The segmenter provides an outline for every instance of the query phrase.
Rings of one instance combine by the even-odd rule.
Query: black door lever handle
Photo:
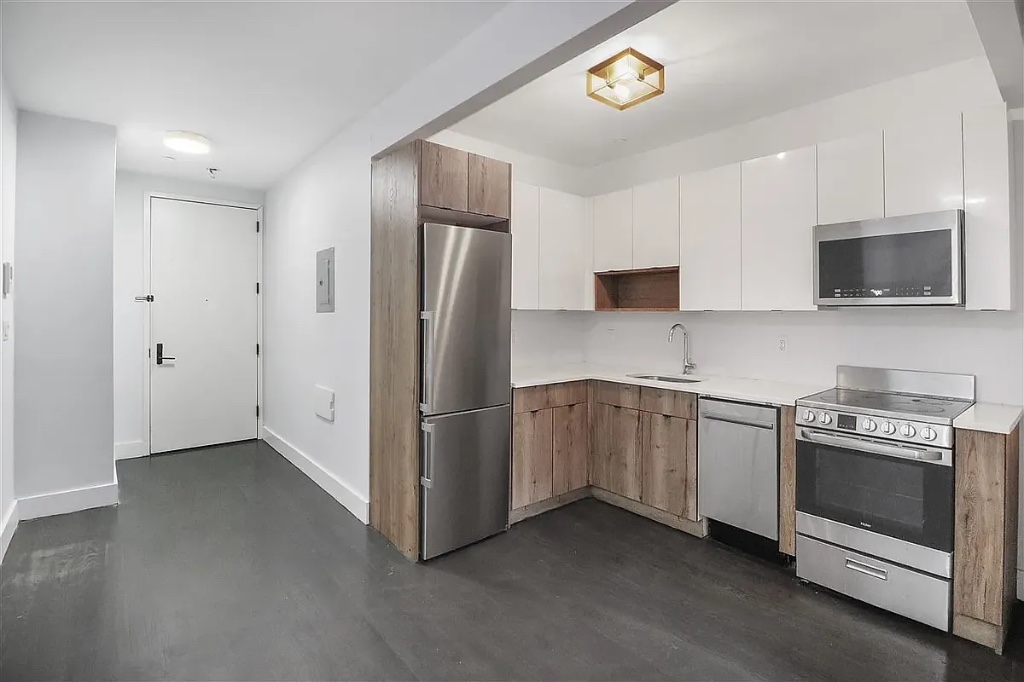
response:
[[[163,353],[163,343],[156,343],[156,365],[162,365],[166,361],[175,361],[177,358],[170,356],[165,356]]]

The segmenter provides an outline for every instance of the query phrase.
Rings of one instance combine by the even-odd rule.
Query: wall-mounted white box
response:
[[[314,386],[314,395],[313,400],[315,413],[320,417],[330,422],[334,423],[334,407],[335,395],[334,391],[328,388],[320,386]]]

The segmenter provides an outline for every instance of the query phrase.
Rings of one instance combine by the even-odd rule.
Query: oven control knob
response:
[[[803,414],[803,420],[807,422],[812,422],[816,421],[816,416],[817,416],[815,412],[811,410],[806,410]]]
[[[826,412],[824,412],[819,415],[819,422],[824,425],[829,425],[832,421],[831,415]]]
[[[872,432],[876,431],[877,426],[875,421],[871,419],[865,419],[862,424],[863,431]]]
[[[916,429],[910,424],[904,424],[900,429],[900,434],[905,437],[909,438],[916,435]]]
[[[882,432],[887,435],[893,435],[896,431],[896,427],[893,423],[889,421],[882,422],[881,428]]]
[[[934,440],[937,436],[936,431],[930,427],[925,427],[921,432],[921,436],[924,440],[929,441]]]

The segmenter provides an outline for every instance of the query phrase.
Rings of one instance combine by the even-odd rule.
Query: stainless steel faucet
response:
[[[679,323],[675,323],[671,328],[669,333],[668,340],[671,343],[677,330],[681,330],[683,335],[683,374],[686,375],[697,367],[692,361],[690,356],[689,337],[689,333],[685,326]]]

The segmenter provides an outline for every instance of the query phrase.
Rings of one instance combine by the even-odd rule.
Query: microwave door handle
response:
[[[801,433],[802,439],[810,442],[857,450],[891,457],[928,462],[941,462],[944,454],[936,451],[918,450],[897,446],[891,446],[860,439],[852,439],[824,434],[803,429]]]

